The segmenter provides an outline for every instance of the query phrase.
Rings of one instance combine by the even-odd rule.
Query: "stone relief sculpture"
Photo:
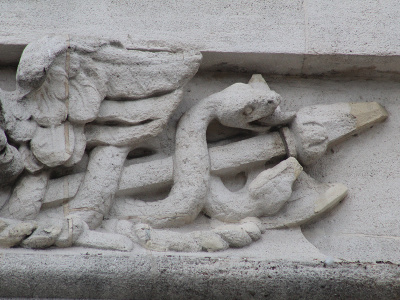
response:
[[[342,184],[320,184],[304,172],[302,167],[314,163],[333,145],[385,119],[388,113],[377,103],[342,103],[304,107],[296,112],[283,112],[280,107],[281,97],[269,88],[261,75],[253,75],[248,84],[237,83],[200,101],[184,113],[176,128],[173,156],[146,157],[149,144],[162,149],[158,139],[183,97],[182,87],[197,73],[201,58],[201,53],[180,48],[150,49],[127,49],[118,41],[56,36],[42,39],[27,46],[21,58],[17,73],[17,89],[13,93],[0,91],[1,110],[0,157],[0,246],[36,248],[80,246],[131,251],[135,244],[157,251],[217,251],[233,247],[243,247],[259,239],[265,230],[297,226],[307,223],[334,207],[347,195],[347,188]],[[236,128],[247,132],[246,139],[237,139],[224,133],[212,147],[207,142],[208,131],[214,124],[222,128]],[[152,197],[155,192],[166,195],[162,198]],[[230,187],[227,178],[237,182]]]

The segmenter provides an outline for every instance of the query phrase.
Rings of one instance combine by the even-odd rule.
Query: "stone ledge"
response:
[[[371,55],[339,54],[310,54],[280,53],[218,52],[202,51],[203,59],[199,70],[206,71],[213,71],[251,73],[263,73],[273,75],[307,76],[328,77],[339,77],[343,79],[368,78],[377,78],[381,79],[386,78],[397,78],[400,74],[400,56],[396,55],[387,56]]]
[[[357,78],[372,79],[398,79],[400,76],[400,55],[386,55],[388,56],[374,55],[344,54],[331,53],[329,54],[315,54],[252,52],[233,52],[201,51],[203,56],[200,71],[207,72],[228,72],[251,73],[261,73],[271,75],[300,76],[339,78],[344,79],[349,78],[353,80]],[[0,66],[17,66],[22,53],[27,44],[22,43],[2,43],[0,39]]]
[[[0,297],[81,298],[152,299],[312,299],[398,299],[400,295],[400,272],[399,265],[388,262],[366,263],[335,263],[329,266],[319,261],[311,262],[300,262],[274,261],[246,258],[210,257],[204,256],[192,257],[184,255],[167,255],[156,253],[139,254],[119,253],[118,255],[92,250],[77,255],[65,254],[50,255],[42,251],[30,251],[30,253],[0,253]]]

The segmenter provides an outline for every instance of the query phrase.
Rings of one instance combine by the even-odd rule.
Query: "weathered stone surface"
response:
[[[86,137],[84,133],[84,126],[75,125],[74,128],[74,143],[73,152],[70,158],[63,164],[67,167],[70,167],[80,162],[85,152],[86,146]]]
[[[6,147],[7,143],[7,138],[4,132],[2,131],[0,131],[0,151],[1,151]]]
[[[316,218],[335,206],[344,199],[348,192],[347,187],[340,183],[332,184],[323,184],[319,183],[308,175],[303,172],[299,177],[294,188],[292,196],[292,201],[289,200],[285,208],[280,213],[273,216],[264,217],[262,220],[266,228],[278,228],[293,227],[305,224]]]
[[[82,221],[78,219],[67,218],[63,220],[65,222],[57,222],[61,229],[61,232],[57,237],[55,241],[54,245],[61,248],[71,247],[88,227]],[[90,245],[87,246],[90,247]]]
[[[284,142],[277,132],[276,132],[270,134],[257,136],[253,138],[222,146],[214,147],[210,149],[210,156],[212,173],[219,175],[225,175],[231,172],[238,172],[258,167],[266,162],[275,158],[282,157],[286,154]]]
[[[182,0],[173,4],[153,1],[144,6],[139,3],[114,3],[103,0],[100,2],[91,0],[85,3],[75,2],[66,4],[59,0],[51,5],[49,14],[44,13],[42,7],[46,2],[42,1],[23,5],[4,1],[1,7],[5,17],[2,21],[3,30],[1,37],[5,42],[25,45],[40,38],[45,34],[58,34],[66,31],[71,34],[97,35],[111,36],[133,42],[140,42],[142,47],[148,47],[147,41],[164,41],[175,43],[188,43],[206,52],[251,53],[342,54],[396,55],[399,47],[398,34],[395,29],[397,24],[388,22],[395,19],[400,8],[399,3],[392,1],[383,3],[356,1],[344,5],[341,1],[335,0],[328,4],[313,0],[305,4],[299,1],[272,1],[267,4],[255,2],[250,4],[246,1],[240,1],[234,6],[227,6],[226,2],[202,1],[197,0],[189,4]],[[291,68],[309,67],[296,59]],[[149,18],[157,16],[157,22],[148,22]],[[249,61],[256,65],[259,60],[253,58]],[[119,16],[119,22],[115,22],[115,16]],[[18,15],[25,15],[22,20]],[[267,27],[269,34],[264,34]],[[91,10],[96,6],[97,11]]]
[[[37,88],[41,89],[42,81],[54,75],[47,70],[58,72],[58,66],[62,67],[57,81],[48,80],[52,86],[47,88],[51,91],[61,93],[64,98],[70,97],[68,106],[68,110],[72,112],[71,121],[78,123],[86,123],[95,119],[98,113],[101,101],[106,97],[110,99],[138,99],[148,97],[155,94],[176,90],[183,85],[194,75],[197,70],[201,55],[195,51],[187,51],[177,48],[164,51],[151,52],[146,50],[127,50],[119,41],[65,36],[56,36],[54,37],[46,37],[35,43],[31,43],[25,50],[20,62],[17,77],[18,88],[26,93]],[[64,84],[62,80],[72,81],[68,85]]]
[[[3,207],[6,202],[7,202],[11,195],[12,191],[12,187],[8,186],[4,186],[0,188],[0,207]]]
[[[21,145],[18,150],[20,152],[22,160],[24,164],[25,169],[32,174],[37,172],[43,169],[44,165],[39,161],[36,158],[32,152],[27,146],[26,144],[21,144]]]
[[[43,197],[44,197],[48,180],[48,174],[44,172],[36,175],[27,175],[18,180],[10,198],[6,204],[1,208],[0,216],[8,218],[13,218],[19,220],[34,220],[39,213],[41,206]]]
[[[9,223],[7,224],[7,228],[3,229],[0,233],[0,248],[6,248],[13,247],[19,245],[22,240],[27,236],[31,235],[32,232],[36,229],[37,225],[35,222],[16,222],[14,223]]]
[[[152,121],[156,119],[164,119],[166,122],[171,114],[176,108],[182,99],[183,94],[182,90],[175,90],[175,91],[162,96],[143,99],[140,101],[113,101],[107,100],[102,103],[98,114],[95,120],[100,123],[117,122],[128,125],[137,125],[143,123]]]
[[[198,231],[200,232],[195,232],[193,233],[194,237],[199,245],[200,245],[202,250],[204,250],[208,252],[213,252],[225,250],[229,248],[229,244],[218,234],[212,231]]]
[[[235,192],[229,191],[224,185],[221,179],[217,177],[213,176],[210,186],[210,195],[205,206],[205,214],[223,221],[232,222],[237,222],[247,217],[259,217],[276,214],[285,204],[290,199],[292,192],[292,185],[299,175],[302,169],[301,165],[294,158],[290,158],[280,163],[275,167],[259,172],[255,172],[252,176],[251,183],[247,184],[245,188]],[[253,173],[249,171],[249,177]]]
[[[256,241],[260,239],[262,234],[261,230],[260,229],[255,223],[251,222],[247,221],[249,222],[242,222],[241,228],[246,231],[246,233],[250,236],[253,241]]]
[[[237,172],[253,167],[262,166],[266,161],[284,156],[285,152],[284,144],[278,133],[271,133],[271,135],[250,138],[245,141],[233,143],[227,145],[210,148],[209,152],[211,164],[211,173],[218,175],[226,175],[233,170]],[[133,164],[124,167],[122,171],[117,194],[121,196],[165,189],[173,183],[173,158],[167,158],[141,163]],[[48,190],[45,197],[44,203],[58,202],[66,200],[73,197],[78,190],[83,174],[74,174],[58,179],[50,180]],[[241,155],[239,150],[246,149],[246,155]],[[64,193],[64,185],[68,186],[68,193]],[[125,206],[121,203],[117,203],[116,206]],[[227,158],[226,153],[230,154]],[[122,211],[126,208],[121,208]]]
[[[88,224],[90,229],[96,229],[101,223],[104,217],[108,212],[113,202],[115,193],[118,186],[119,176],[125,159],[129,149],[122,148],[118,148],[111,146],[106,146],[93,149],[90,155],[90,160],[89,165],[81,186],[77,194],[69,203],[69,211],[75,216],[83,220]]]
[[[74,242],[93,247],[108,248],[127,249],[132,247],[116,236],[114,242],[107,242],[107,234],[92,233],[82,221],[87,222],[90,228],[97,228],[109,210],[116,192],[125,157],[133,143],[139,143],[159,134],[182,98],[181,88],[197,71],[201,57],[199,52],[176,47],[154,52],[148,49],[126,49],[119,41],[65,36],[48,36],[26,47],[20,61],[16,78],[16,93],[1,93],[2,104],[11,100],[12,106],[7,103],[4,118],[7,131],[16,142],[25,142],[21,148],[29,172],[38,173],[43,168],[67,167],[43,172],[37,175],[46,177],[43,185],[29,182],[30,187],[24,186],[23,178],[3,210],[6,215],[21,219],[34,217],[38,214],[43,200],[46,208],[56,209],[60,205],[64,205],[64,217],[71,213],[79,229],[73,230],[71,239],[70,225],[63,225],[60,239],[56,240],[58,235],[38,230],[23,246],[36,248],[47,247],[54,243],[60,246],[69,246]],[[91,151],[87,172],[82,184],[76,181],[70,187],[69,181],[61,180],[62,189],[56,183],[47,195],[61,195],[49,200],[41,192],[46,190],[47,179],[50,174],[75,173],[87,147],[102,145],[129,146],[123,149],[98,147]],[[27,200],[23,190],[40,191]],[[100,113],[101,104],[106,97],[105,105]],[[47,211],[39,218],[45,220]],[[39,125],[30,129],[29,124]],[[6,167],[2,175],[8,175]],[[73,197],[71,203],[63,203]],[[95,134],[100,129],[100,137]],[[95,120],[94,124],[84,125]],[[13,180],[17,175],[8,177]],[[132,127],[124,128],[128,123]],[[20,195],[15,195],[18,190]]]
[[[231,143],[227,145],[214,147],[209,149],[210,160],[211,164],[211,173],[222,176],[229,174],[231,172],[239,172],[254,167],[262,166],[266,161],[280,157],[285,155],[284,143],[277,133],[270,133],[272,134],[247,139],[243,141]],[[166,158],[142,163],[134,164],[125,167],[121,175],[118,194],[131,194],[164,188],[172,183],[173,175],[173,158]]]
[[[48,263],[51,257],[19,249],[12,249],[15,258],[20,250],[25,261],[4,276],[0,285],[7,298],[17,288],[16,297],[64,297],[77,298],[76,293],[83,297],[114,297],[119,289],[118,297],[159,298],[272,298],[291,298],[298,295],[319,298],[398,298],[397,279],[389,261],[398,262],[398,169],[398,87],[399,57],[395,51],[398,32],[395,17],[399,6],[390,2],[318,3],[314,1],[257,3],[239,3],[229,6],[223,1],[216,3],[149,3],[145,8],[136,3],[109,3],[100,0],[93,11],[92,2],[61,4],[57,2],[36,9],[37,4],[0,3],[0,40],[0,62],[13,70],[26,43],[44,33],[67,33],[63,37],[38,43],[34,52],[40,53],[27,66],[45,60],[45,78],[29,74],[33,81],[27,85],[8,79],[0,65],[0,85],[7,93],[0,92],[1,109],[0,126],[6,132],[9,144],[22,152],[21,142],[29,149],[38,125],[49,128],[68,121],[74,128],[88,126],[89,144],[81,129],[79,153],[75,148],[69,160],[56,167],[40,166],[33,160],[24,163],[26,171],[9,178],[8,187],[14,187],[30,171],[35,174],[45,171],[57,183],[63,182],[62,192],[54,193],[54,188],[47,187],[54,197],[41,207],[38,220],[46,222],[54,218],[64,224],[70,201],[78,192],[86,175],[88,154],[100,145],[128,146],[130,153],[123,167],[135,172],[147,164],[154,168],[149,173],[130,180],[131,184],[118,194],[118,184],[104,195],[118,195],[117,203],[162,201],[173,184],[175,122],[195,104],[237,82],[247,83],[246,71],[267,74],[271,87],[282,95],[282,101],[270,115],[251,122],[268,127],[261,135],[275,136],[276,150],[283,153],[266,160],[249,161],[245,141],[242,149],[232,143],[258,137],[255,131],[228,129],[214,120],[210,133],[216,129],[221,132],[207,134],[210,176],[221,177],[221,190],[245,194],[249,185],[263,172],[289,157],[294,157],[306,168],[293,183],[292,194],[284,206],[273,216],[263,217],[263,225],[296,226],[295,229],[270,230],[258,240],[260,226],[242,220],[236,224],[252,238],[250,246],[240,249],[221,247],[230,259],[212,259],[216,253],[162,256],[136,246],[133,253],[106,253],[98,248],[127,249],[129,241],[138,242],[131,230],[137,220],[126,217],[124,208],[101,217],[106,218],[93,234],[79,218],[68,220],[56,242],[57,247],[70,247],[81,237],[82,244],[97,250],[69,249],[58,256],[52,272],[32,264],[25,258],[39,255],[38,262]],[[148,119],[128,113],[99,119],[102,103],[108,110],[117,102],[131,102],[138,105],[121,105],[133,111],[141,106],[138,91],[143,84],[130,74],[129,62],[134,60],[133,52],[149,52],[152,59],[160,52],[177,53],[176,49],[168,52],[159,41],[143,42],[143,38],[188,42],[203,51],[205,59],[202,68],[219,72],[201,74],[184,89],[185,97],[170,122],[138,127],[150,133],[141,140],[140,132],[131,134],[127,126],[146,125],[135,123],[140,119],[147,123]],[[201,250],[218,249],[218,243],[211,239],[209,248],[202,245],[193,233],[214,228],[214,219],[206,219],[201,211],[196,219],[183,227],[162,230],[173,231],[175,241],[165,241],[174,246],[182,235],[194,237],[173,248],[188,251],[199,242]],[[323,113],[328,125],[317,118],[307,120],[326,127],[326,133],[311,124],[293,125],[300,118],[304,107],[339,102],[350,102],[345,114],[356,123],[337,122],[338,112]],[[78,278],[63,277],[57,282],[37,282],[47,276],[55,281],[65,270],[69,259],[76,261],[79,257],[61,259],[74,251],[85,261],[95,260]],[[217,174],[213,170],[212,148],[218,148],[223,156],[235,157],[230,167]],[[371,103],[377,101],[385,105],[391,117],[387,123],[378,126],[344,144],[338,144],[363,129],[383,120],[388,113]],[[99,34],[123,40],[124,46],[117,42],[71,38],[70,33],[91,34]],[[366,260],[377,263],[353,265],[340,262],[332,257],[353,261]],[[1,190],[0,209],[9,199],[10,191]],[[287,263],[308,255],[307,265]],[[152,83],[144,65],[139,76]],[[157,92],[145,98],[173,93],[173,89]],[[118,257],[129,258],[121,260],[121,272],[115,273]],[[333,209],[349,189],[345,202]],[[250,81],[263,85],[261,75]],[[253,112],[253,107],[245,106],[244,115]],[[59,13],[55,19],[44,7]],[[331,256],[321,258],[318,248]],[[135,87],[126,97],[122,96],[129,87]],[[3,221],[0,230],[6,231],[9,226]],[[151,163],[165,158],[166,164]],[[138,263],[131,261],[144,252]],[[233,148],[228,154],[221,145]],[[322,184],[306,178],[307,173]],[[119,239],[123,231],[129,240]],[[298,238],[287,234],[295,230]],[[32,157],[29,151],[20,157]],[[71,292],[71,283],[79,285]],[[189,11],[196,5],[195,16]],[[106,243],[114,237],[120,241]],[[244,124],[239,116],[236,123]],[[300,110],[298,118],[292,118]]]
[[[51,68],[44,68],[46,76],[42,78],[35,78],[34,81],[44,81],[39,88],[27,96],[24,100],[31,104],[33,108],[32,115],[38,125],[48,127],[57,126],[66,120],[68,113],[68,109],[65,102],[68,98],[68,75],[64,69],[64,65],[57,66],[64,63],[59,60],[55,62],[55,66]],[[22,64],[18,71],[17,78],[18,85],[24,77],[23,70],[27,68],[23,68],[24,60],[22,59]],[[31,65],[36,65],[37,62],[30,61]],[[27,50],[29,52],[29,46]]]
[[[24,162],[23,162],[20,154],[16,148],[8,144],[5,144],[0,152],[0,186],[12,183],[18,176],[23,170],[24,166]],[[2,132],[0,128],[0,136]]]
[[[372,126],[376,122],[382,122],[388,117],[388,113],[384,107],[378,103],[374,102],[367,102],[363,103],[349,103],[350,108],[350,112],[356,119],[356,127],[355,132],[352,132],[352,134],[360,132]]]
[[[71,156],[74,151],[75,139],[73,126],[68,122],[54,127],[46,128],[38,128],[31,142],[31,148],[32,152],[39,161],[50,167],[55,167],[63,164],[70,159]]]
[[[69,62],[75,74],[71,74],[71,81],[69,85],[68,96],[69,105],[68,109],[69,119],[75,123],[84,124],[93,121],[96,117],[99,111],[101,103],[105,96],[105,88],[106,76],[103,69],[92,65],[90,60],[83,59],[80,61],[79,55],[72,55],[71,59],[76,61]],[[81,67],[85,66],[89,70],[82,70]]]
[[[291,196],[293,183],[301,173],[303,169],[302,167],[295,158],[290,157],[277,165],[275,167],[262,172],[255,178],[249,186],[249,190],[252,197],[256,199],[265,198],[268,203],[264,213],[269,215],[277,213]]]
[[[58,252],[54,256],[39,250],[29,253],[30,259],[26,259],[27,253],[11,252],[2,252],[3,265],[0,271],[1,284],[0,297],[34,297],[39,296],[49,298],[63,297],[74,298],[108,298],[125,299],[135,297],[139,299],[169,299],[219,299],[234,298],[243,299],[250,298],[261,299],[267,296],[273,299],[298,298],[305,296],[309,299],[396,299],[399,295],[398,280],[399,272],[397,264],[381,263],[340,262],[330,266],[324,266],[323,261],[305,262],[289,262],[248,257],[214,257],[208,252],[205,257],[189,256],[179,256],[151,253],[112,255],[108,252],[86,249],[80,252]],[[80,271],[76,272],[76,266],[80,266]]]
[[[50,180],[47,188],[46,193],[43,199],[43,205],[46,207],[60,205],[67,200],[73,198],[76,194],[83,180],[85,173],[81,173],[63,177],[56,179]]]
[[[165,230],[153,230],[149,225],[145,224],[140,224],[135,227],[135,232],[141,245],[150,250],[165,252],[166,251],[189,252],[198,252],[202,250],[201,244],[197,242],[196,238],[190,234],[184,234],[176,232]]]
[[[252,243],[252,239],[248,233],[240,226],[234,225],[225,225],[214,229],[214,232],[221,236],[231,247],[243,247],[248,245]]]
[[[26,166],[28,171],[44,178],[38,192],[21,207],[20,199],[13,194],[2,209],[4,216],[20,219],[37,218],[40,224],[39,228],[22,242],[22,246],[35,248],[80,246],[84,247],[130,251],[134,242],[155,251],[211,252],[247,246],[260,240],[264,229],[296,227],[310,222],[336,206],[347,194],[347,188],[341,184],[320,184],[306,174],[297,160],[306,165],[317,161],[327,150],[346,138],[385,119],[388,113],[377,104],[338,104],[311,106],[287,111],[280,95],[271,90],[261,75],[255,73],[247,84],[235,83],[222,90],[198,98],[195,105],[182,101],[183,86],[195,73],[199,65],[200,53],[176,47],[156,50],[124,47],[119,41],[71,36],[45,37],[28,46],[22,57],[17,74],[16,93],[5,93],[2,98],[14,101],[5,114],[6,133],[15,131],[18,139],[14,139],[27,159]],[[25,135],[19,133],[21,128],[33,122],[39,125]],[[180,118],[175,134],[175,121]],[[168,121],[176,109],[174,120]],[[175,135],[175,147],[170,144]]]
[[[332,146],[361,131],[366,128],[368,128],[377,122],[380,122],[386,119],[388,115],[385,109],[377,103],[359,103],[355,104],[341,103],[329,105],[317,105],[303,108],[297,114],[296,118],[293,123],[293,128],[297,141],[297,145],[299,160],[304,164],[308,165],[314,162],[323,155],[328,147]]]
[[[5,92],[0,89],[0,100],[2,115],[2,126],[8,137],[12,140],[18,143],[30,141],[34,135],[36,130],[38,126],[36,121],[32,120],[32,104],[20,100],[16,92]]]
[[[166,199],[153,202],[133,201],[127,203],[126,211],[122,212],[125,216],[136,221],[144,222],[159,228],[182,225],[193,222],[205,205],[209,186],[210,174],[209,166],[210,162],[205,136],[208,125],[212,120],[217,119],[222,125],[262,132],[268,130],[263,126],[258,125],[253,122],[274,112],[280,101],[280,96],[274,92],[258,86],[254,87],[250,84],[234,84],[221,92],[204,99],[188,111],[180,120],[177,130],[174,163],[175,170],[174,175],[174,186]],[[263,84],[267,86],[264,80]]]
[[[92,248],[125,251],[131,251],[133,247],[133,242],[128,238],[124,236],[113,233],[102,233],[94,231],[89,230],[85,230],[77,239],[74,243],[77,246]]]
[[[155,136],[161,132],[166,121],[160,120],[156,120],[149,123],[140,124],[135,126],[130,127],[122,126],[118,126],[98,125],[92,124],[85,126],[85,133],[87,140],[88,145],[92,146],[103,145],[123,146],[127,146],[134,143],[140,143],[145,141],[150,138]]]
[[[61,228],[53,225],[54,226],[49,226],[41,227],[37,228],[29,237],[25,239],[21,242],[21,246],[24,247],[28,248],[37,249],[47,248],[53,245],[60,234],[61,232]]]

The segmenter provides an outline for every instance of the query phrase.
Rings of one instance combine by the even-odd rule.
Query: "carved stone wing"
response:
[[[24,51],[17,72],[17,106],[24,106],[29,113],[22,117],[14,117],[9,120],[9,128],[20,127],[29,127],[30,135],[26,136],[27,130],[11,130],[10,135],[18,142],[31,140],[31,149],[35,158],[45,165],[52,167],[59,165],[73,165],[81,159],[87,142],[90,146],[107,145],[124,146],[157,135],[163,128],[171,114],[182,99],[181,88],[197,71],[202,55],[195,51],[189,51],[178,48],[164,49],[148,49],[128,50],[119,41],[63,36],[49,36],[28,45]]]

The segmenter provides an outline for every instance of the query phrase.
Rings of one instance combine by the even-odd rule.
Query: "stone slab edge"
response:
[[[329,266],[319,261],[312,263],[306,262],[266,261],[248,258],[195,257],[174,255],[153,255],[152,253],[131,255],[106,255],[92,251],[85,254],[75,255],[64,254],[60,255],[7,253],[0,253],[0,297],[67,298],[148,299],[304,299],[400,299],[400,266],[389,262],[363,263],[335,263]]]
[[[341,54],[320,54],[276,53],[228,52],[202,51],[203,59],[199,71],[213,72],[263,73],[273,75],[306,76],[323,76],[347,78],[377,78],[396,79],[400,78],[400,55],[389,55],[385,56],[375,55]],[[21,55],[27,44],[1,44],[0,40],[0,66],[17,66]]]

